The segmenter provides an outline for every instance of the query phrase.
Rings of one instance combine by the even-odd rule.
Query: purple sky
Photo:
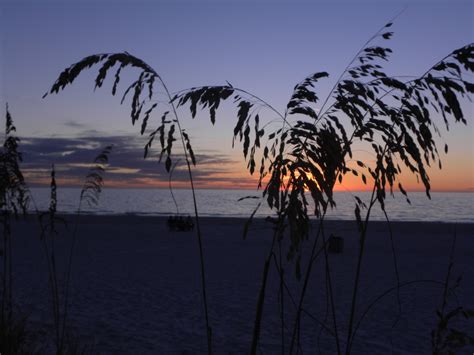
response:
[[[473,1],[442,1],[230,1],[7,1],[1,2],[0,96],[0,105],[8,102],[20,135],[26,137],[95,137],[138,136],[139,127],[131,127],[128,105],[119,106],[119,98],[110,96],[110,84],[101,90],[93,91],[93,70],[59,95],[41,98],[64,68],[90,54],[101,52],[127,51],[145,60],[161,74],[172,91],[207,84],[225,84],[225,80],[259,95],[279,109],[283,110],[295,84],[314,71],[328,71],[331,76],[322,83],[320,96],[324,96],[346,65],[364,42],[393,16],[405,9],[393,27],[394,39],[388,44],[395,50],[386,72],[395,75],[418,75],[454,49],[473,41]],[[231,142],[234,117],[229,105],[219,112],[216,126],[212,127],[204,114],[192,121],[187,119],[183,122],[193,140],[195,150],[207,156],[221,156],[223,164],[236,167],[235,161],[240,161],[240,149],[232,151]],[[445,138],[450,145],[450,156],[444,160],[445,172],[450,180],[459,178],[466,190],[474,186],[474,164],[472,113],[467,127],[454,127]],[[55,157],[44,153],[42,161],[45,170]],[[143,155],[137,142],[137,160]],[[58,152],[68,150],[56,146]],[[183,117],[189,114],[183,109]]]

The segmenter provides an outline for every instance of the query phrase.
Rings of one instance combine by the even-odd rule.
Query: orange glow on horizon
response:
[[[197,180],[194,184],[195,188],[200,189],[232,189],[253,190],[257,189],[258,183],[258,179],[249,179],[241,182],[235,181],[230,182],[225,180],[219,181],[209,181]],[[132,178],[126,181],[106,180],[104,184],[105,188],[160,188],[169,189],[168,181],[153,180],[153,179]],[[474,192],[474,187],[461,184],[457,185],[438,183],[431,184],[431,191],[438,192]],[[363,182],[350,184],[343,181],[343,184],[336,184],[334,188],[334,192],[357,191],[372,191],[372,185],[364,185]],[[82,187],[83,181],[79,179],[58,178],[56,182],[59,187]],[[408,192],[425,192],[423,184],[411,183],[402,183],[403,188]],[[31,182],[33,186],[49,187],[50,183],[50,178],[38,178]],[[186,189],[190,188],[189,182],[185,181],[175,181],[171,184],[173,189]],[[394,191],[398,191],[398,182],[394,187]],[[262,184],[263,189],[266,184]]]
[[[238,189],[257,190],[259,174],[251,175],[240,166],[236,164],[231,166],[228,170],[212,173],[208,179],[195,174],[194,186],[199,189]],[[450,169],[433,169],[429,170],[431,186],[431,191],[448,192],[474,192],[474,170],[469,167],[457,170],[455,163]],[[114,188],[170,188],[168,179],[149,177],[136,177],[132,173],[125,178],[118,179],[112,174],[105,173],[104,186]],[[337,183],[333,191],[372,191],[371,180],[367,173],[367,185],[362,182],[361,177],[348,173],[343,179],[341,184]],[[29,171],[25,173],[26,182],[34,186],[50,186],[50,180],[48,171],[34,172]],[[407,192],[425,191],[423,184],[417,181],[414,175],[407,173],[401,173],[400,178],[403,187]],[[60,173],[56,175],[57,186],[82,187],[84,182],[83,178],[63,177]],[[190,188],[190,183],[186,179],[172,182],[172,187],[177,189]],[[397,181],[392,189],[399,191]],[[268,176],[262,183],[263,188],[268,180]]]

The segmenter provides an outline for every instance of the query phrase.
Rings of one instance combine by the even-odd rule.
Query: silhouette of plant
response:
[[[71,344],[67,343],[67,318],[69,307],[69,293],[72,270],[74,251],[77,238],[77,230],[83,202],[85,202],[90,206],[97,205],[103,185],[103,174],[108,163],[108,158],[112,150],[112,146],[108,146],[94,159],[94,163],[86,177],[80,196],[72,237],[63,284],[63,299],[61,300],[60,284],[56,253],[55,240],[59,234],[56,226],[58,222],[62,223],[67,226],[66,220],[57,215],[57,195],[56,172],[53,164],[51,172],[50,195],[50,205],[47,212],[39,213],[41,232],[40,237],[46,257],[51,291],[56,354],[71,353]],[[73,344],[75,348],[79,344]]]
[[[144,134],[148,126],[153,111],[157,110],[158,102],[151,101],[155,95],[155,85],[160,86],[165,92],[167,110],[162,113],[160,125],[150,133],[148,141],[144,148],[144,159],[148,156],[155,138],[159,137],[161,152],[159,156],[159,162],[166,156],[165,167],[168,173],[172,167],[172,152],[173,144],[176,140],[175,135],[179,134],[186,163],[192,194],[200,259],[201,279],[208,349],[208,353],[212,353],[212,331],[209,320],[206,290],[205,267],[200,224],[191,165],[196,165],[196,159],[191,144],[189,135],[182,127],[170,93],[165,83],[155,70],[143,61],[126,52],[122,53],[102,54],[88,56],[63,71],[44,98],[49,94],[57,93],[75,80],[82,71],[96,65],[101,64],[95,83],[96,88],[101,88],[108,73],[113,67],[118,66],[112,88],[112,95],[116,95],[121,72],[126,67],[137,68],[140,72],[139,76],[124,92],[121,100],[122,104],[129,93],[133,91],[131,103],[131,113],[132,125],[141,119],[140,134]]]
[[[174,204],[176,208],[176,215],[179,215],[179,207],[177,203],[176,199],[173,192],[172,185],[172,176],[174,171],[180,160],[179,159],[175,162],[174,162],[172,167],[169,172],[169,176],[168,185],[171,196]]]
[[[81,191],[80,196],[79,203],[76,214],[76,220],[73,231],[65,280],[64,302],[62,326],[62,344],[65,340],[65,334],[67,327],[67,317],[69,305],[69,293],[74,251],[77,239],[77,231],[83,203],[84,201],[90,206],[95,206],[98,204],[100,195],[104,184],[103,175],[109,160],[109,156],[113,148],[113,145],[109,145],[104,148],[101,153],[95,157],[93,164],[88,173]]]
[[[404,77],[388,75],[382,65],[389,60],[392,50],[374,42],[389,40],[393,35],[390,21],[373,35],[360,49],[341,74],[325,99],[321,101],[317,91],[318,82],[330,75],[325,72],[318,72],[310,75],[296,85],[284,111],[280,112],[262,98],[228,83],[221,86],[202,86],[181,91],[172,97],[160,76],[144,62],[128,53],[102,54],[87,57],[63,71],[48,93],[57,93],[73,82],[82,71],[94,65],[102,64],[95,80],[96,87],[101,87],[109,70],[118,65],[111,93],[116,94],[122,68],[129,66],[138,68],[140,76],[125,91],[121,102],[132,91],[131,110],[132,124],[142,119],[141,134],[145,132],[152,114],[159,103],[152,101],[155,81],[164,89],[173,119],[168,119],[169,111],[162,113],[161,123],[150,135],[144,151],[146,157],[156,137],[159,137],[161,149],[160,160],[166,155],[165,166],[169,173],[172,166],[171,154],[176,128],[179,133],[186,160],[193,196],[201,263],[202,285],[209,353],[211,350],[211,330],[208,319],[204,264],[198,214],[191,167],[196,161],[188,135],[181,127],[175,108],[188,105],[192,116],[196,116],[198,108],[208,110],[211,123],[215,123],[217,112],[222,102],[232,99],[237,109],[233,143],[237,140],[242,143],[242,150],[250,174],[259,173],[258,188],[264,186],[262,196],[270,208],[275,211],[273,239],[264,264],[262,282],[258,297],[251,351],[252,355],[257,352],[268,276],[272,260],[280,259],[275,262],[280,276],[280,296],[284,288],[293,300],[289,287],[285,287],[282,258],[276,258],[281,241],[288,235],[289,239],[287,259],[295,264],[296,277],[304,280],[298,300],[289,349],[290,354],[300,347],[301,316],[313,266],[319,256],[323,256],[332,320],[332,325],[328,328],[334,336],[337,353],[351,353],[357,322],[358,291],[370,217],[373,209],[378,206],[385,213],[385,198],[397,189],[410,201],[402,183],[401,173],[405,171],[414,175],[423,186],[429,199],[431,186],[427,168],[433,164],[442,165],[435,136],[441,137],[441,132],[436,123],[437,116],[442,117],[447,130],[451,122],[466,124],[462,100],[470,97],[474,90],[474,85],[465,74],[474,72],[474,45],[470,44],[455,50],[433,65],[421,75],[408,80]],[[371,188],[371,197],[367,202],[354,195],[355,213],[360,242],[345,340],[341,339],[331,278],[331,265],[327,254],[324,224],[327,211],[337,206],[333,193],[335,185],[347,178],[348,174],[354,175]],[[301,272],[302,249],[309,237],[311,215],[317,216],[319,222],[305,271]],[[376,158],[374,162],[359,160],[354,153],[354,145],[361,146]],[[261,125],[262,109],[271,114],[269,123]],[[269,129],[276,116],[282,125],[277,129]],[[286,350],[282,337],[282,352]],[[282,315],[282,334],[285,323]]]
[[[62,323],[60,317],[60,297],[54,238],[57,233],[56,223],[65,221],[56,215],[57,195],[54,165],[51,174],[51,189],[50,206],[48,212],[40,213],[37,208],[28,188],[20,168],[22,155],[18,150],[19,138],[13,134],[16,130],[7,105],[6,114],[6,121],[5,140],[0,155],[0,196],[1,218],[3,229],[3,248],[0,254],[3,258],[2,279],[2,300],[0,334],[0,352],[7,354],[28,353],[34,349],[28,347],[30,340],[26,329],[28,317],[13,313],[13,285],[11,230],[11,218],[19,216],[20,212],[26,215],[30,200],[40,220],[42,245],[46,254],[49,281],[51,290],[53,317],[55,332],[56,354],[75,353],[75,349],[71,348],[71,344],[65,344],[66,317],[68,304],[68,292],[72,261],[73,248],[76,230],[74,232],[69,261],[67,279],[65,286],[65,300]],[[96,202],[100,193],[103,182],[101,175],[103,171],[103,166],[107,161],[107,157],[110,152],[109,146],[95,159],[95,165],[86,179],[81,195],[80,203],[84,200]],[[81,344],[73,344],[76,349]],[[78,214],[81,210],[79,205]]]
[[[302,244],[308,238],[310,210],[319,220],[319,227],[312,247],[296,314],[289,352],[293,353],[300,330],[300,318],[309,279],[316,256],[318,239],[325,245],[324,220],[328,209],[336,206],[333,196],[334,186],[350,173],[361,179],[364,184],[372,183],[370,200],[366,204],[356,195],[354,212],[360,235],[360,244],[347,331],[345,353],[349,354],[351,350],[362,261],[364,257],[367,231],[372,210],[376,204],[385,212],[385,197],[397,188],[410,202],[399,175],[405,170],[415,175],[425,188],[426,194],[430,199],[430,181],[427,168],[435,162],[442,166],[434,136],[442,134],[435,121],[436,115],[442,116],[447,130],[451,121],[466,123],[461,100],[473,93],[474,85],[464,74],[474,71],[474,44],[469,44],[453,51],[418,77],[409,80],[387,75],[382,66],[392,52],[390,48],[371,44],[377,40],[389,40],[392,36],[390,21],[365,43],[337,80],[333,88],[320,106],[316,86],[318,81],[329,76],[325,71],[312,74],[296,85],[284,112],[280,113],[264,100],[232,85],[196,87],[180,92],[174,98],[178,106],[189,105],[193,118],[198,106],[209,110],[211,122],[215,121],[216,111],[222,101],[232,98],[238,109],[233,138],[243,141],[243,153],[248,162],[249,173],[253,174],[256,167],[256,152],[265,133],[258,128],[261,116],[260,109],[265,108],[274,113],[283,121],[283,127],[266,135],[268,140],[261,154],[259,185],[267,178],[263,194],[269,207],[276,210],[280,233],[275,233],[268,256],[265,262],[262,285],[258,299],[254,334],[251,352],[256,354],[268,272],[276,240],[283,237],[283,228],[287,227],[290,240],[287,258],[295,261],[297,278],[300,276],[300,261]],[[337,353],[343,353],[339,336],[330,273],[330,264],[323,246]],[[362,145],[376,157],[374,164],[354,159],[353,144]],[[312,203],[311,209],[306,192],[308,190]],[[255,127],[252,139],[250,127],[253,123]]]
[[[18,218],[19,213],[26,214],[29,199],[29,195],[20,166],[22,159],[22,155],[18,150],[18,144],[21,140],[13,134],[16,130],[7,104],[6,109],[6,119],[4,143],[0,152],[0,216],[2,228],[3,244],[0,248],[0,256],[3,259],[1,277],[2,288],[1,295],[0,326],[0,353],[14,353],[19,351],[25,334],[25,329],[24,327],[25,319],[16,319],[13,313],[13,285],[12,238],[11,223],[12,217]]]
[[[55,176],[55,169],[53,164],[51,170],[50,195],[50,203],[48,211],[39,214],[41,230],[40,236],[46,257],[48,268],[49,281],[51,293],[53,319],[55,334],[55,338],[56,354],[62,354],[62,345],[60,309],[60,296],[56,258],[55,238],[58,233],[56,226],[57,222],[67,223],[63,218],[57,216],[57,188]]]

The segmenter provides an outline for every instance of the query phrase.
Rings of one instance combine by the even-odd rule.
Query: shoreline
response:
[[[115,223],[127,224],[133,222],[165,222],[171,216],[176,216],[176,214],[149,214],[135,213],[113,214],[100,214],[84,212],[79,214],[71,213],[57,213],[56,216],[73,222],[77,221],[81,223],[92,224]],[[474,221],[433,221],[429,220],[425,221],[413,220],[389,220],[390,225],[395,226],[405,225],[414,227],[425,224],[429,225],[454,226],[465,229],[474,228]],[[240,222],[243,226],[249,219],[249,217],[236,216],[230,215],[219,215],[209,216],[199,216],[200,221],[207,222],[226,222],[224,221]],[[328,225],[342,225],[346,226],[350,225],[356,228],[356,220],[327,218],[323,222]],[[268,223],[269,228],[272,225],[267,221],[269,217],[258,216],[254,216],[251,223]],[[388,221],[382,220],[369,220],[369,225],[382,226],[387,226]],[[36,218],[36,214],[29,213],[25,216],[19,215],[18,221],[25,220],[30,221]],[[319,221],[316,217],[310,217],[311,225],[318,225]],[[195,221],[195,217],[191,214],[179,214],[185,217],[189,216]],[[40,211],[43,213],[48,211]]]
[[[77,213],[58,212],[55,216],[66,219],[71,219],[79,217],[82,222],[88,219],[98,220],[99,219],[114,220],[112,219],[122,220],[125,218],[151,220],[165,220],[171,216],[176,216],[176,214],[168,213],[170,214],[138,213],[98,213],[82,212],[78,215]],[[390,219],[390,224],[394,225],[403,224],[409,224],[413,225],[420,224],[432,224],[465,226],[474,226],[474,219],[471,221],[450,221],[416,220],[394,220]],[[233,215],[200,215],[199,218],[202,221],[224,220],[241,221],[244,223],[249,219],[250,215],[248,217]],[[355,219],[340,219],[328,217],[323,221],[326,223],[356,223]],[[18,217],[19,220],[25,219],[30,220],[35,218],[36,213],[28,213],[25,215],[19,214]],[[369,224],[387,225],[387,221],[376,219],[374,220],[369,220]],[[255,216],[251,219],[254,221],[265,221],[269,218],[266,216]],[[190,217],[194,220],[195,218],[193,214],[180,213],[178,216]],[[320,222],[317,217],[310,216],[310,220],[312,224]],[[48,213],[48,211],[38,211],[41,213]]]

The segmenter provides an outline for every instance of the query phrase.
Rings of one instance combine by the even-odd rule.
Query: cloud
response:
[[[49,184],[49,177],[51,166],[55,166],[57,180],[59,185],[80,186],[89,170],[95,157],[107,146],[112,144],[114,147],[109,158],[109,164],[106,170],[105,177],[106,185],[121,187],[168,187],[169,175],[165,169],[164,164],[159,164],[159,143],[153,147],[147,159],[143,159],[144,147],[147,137],[127,136],[101,136],[92,135],[68,138],[62,137],[22,137],[19,148],[23,155],[22,167],[27,181],[31,186],[45,185]],[[196,154],[197,166],[193,168],[193,176],[196,186],[208,188],[216,187],[221,188],[256,188],[256,178],[251,178],[232,157],[208,150],[201,154]],[[173,187],[189,187],[189,178],[184,156],[175,145],[175,153],[172,157],[174,163],[178,163],[172,174]]]
[[[67,121],[62,124],[67,127],[73,128],[77,128],[83,130],[86,128],[86,125],[82,123],[79,123],[75,121],[71,120]]]

